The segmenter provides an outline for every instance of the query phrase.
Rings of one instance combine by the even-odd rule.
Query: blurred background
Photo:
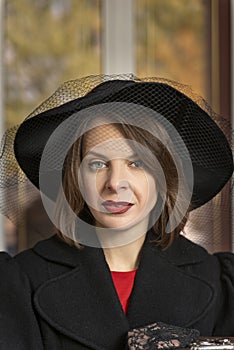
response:
[[[133,73],[138,77],[155,76],[171,79],[190,86],[194,91],[205,98],[215,111],[231,122],[233,107],[233,71],[231,66],[233,54],[232,38],[234,31],[234,0],[19,0],[0,0],[1,21],[0,96],[0,127],[2,136],[5,129],[20,123],[29,113],[65,81],[93,74],[106,73]],[[202,208],[193,213],[191,223],[186,229],[186,235],[212,252],[220,250],[232,250],[234,246],[230,189],[230,182],[223,193]],[[52,228],[39,198],[35,198],[35,204],[24,207],[24,218],[22,222],[13,224],[2,216],[0,224],[0,250],[5,249],[12,255],[31,246],[36,242],[51,235]],[[42,237],[35,229],[36,225],[42,226],[45,233]],[[208,225],[203,221],[205,212],[210,219]]]

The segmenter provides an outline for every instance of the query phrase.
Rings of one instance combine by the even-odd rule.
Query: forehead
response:
[[[129,142],[123,135],[117,126],[112,124],[108,124],[106,125],[102,125],[94,128],[90,130],[84,135],[83,144],[83,151],[85,155],[92,150],[97,150],[105,152],[116,151],[127,152],[131,152],[132,148],[130,147]]]

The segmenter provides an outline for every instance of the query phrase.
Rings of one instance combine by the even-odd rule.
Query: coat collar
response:
[[[194,264],[203,261],[207,255],[206,251],[182,237],[178,238],[168,250],[162,251],[150,243],[149,234],[143,246],[141,258],[130,300],[127,316],[124,314],[116,293],[108,266],[101,248],[84,247],[81,251],[69,246],[56,237],[35,245],[34,251],[43,258],[52,262],[72,267],[69,272],[49,280],[38,289],[35,295],[35,305],[42,318],[57,330],[69,337],[93,349],[100,350],[117,350],[124,348],[127,332],[130,328],[138,327],[158,321],[183,326],[190,326],[202,317],[213,297],[213,290],[209,284],[185,272],[180,266],[188,264]],[[199,294],[199,308],[196,302]],[[201,297],[200,293],[201,288],[203,292]]]
[[[49,261],[55,262],[59,264],[66,265],[71,267],[75,267],[79,264],[82,257],[87,255],[85,253],[91,254],[95,252],[102,250],[98,248],[84,247],[78,253],[77,248],[69,246],[56,235],[55,235],[45,240],[38,243],[33,249],[37,254]],[[162,250],[158,247],[154,247],[152,242],[152,249],[158,254],[173,264],[179,266],[198,263],[202,261],[207,257],[207,253],[205,249],[199,246],[191,241],[180,235],[173,243],[171,247],[166,250]],[[155,234],[151,231],[147,235],[146,241],[144,245],[143,250],[146,245],[155,238]]]

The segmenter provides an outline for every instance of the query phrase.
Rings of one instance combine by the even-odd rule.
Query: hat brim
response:
[[[71,115],[88,107],[109,102],[124,102],[139,105],[150,108],[158,113],[168,120],[176,129],[182,138],[187,148],[191,158],[194,176],[193,193],[191,203],[194,209],[204,204],[213,198],[223,187],[232,175],[233,169],[233,156],[228,142],[224,134],[207,112],[204,110],[190,98],[170,85],[158,82],[137,82],[130,80],[110,80],[99,85],[84,96],[48,110],[25,120],[20,126],[16,134],[14,145],[14,150],[16,158],[21,168],[32,183],[39,189],[39,173],[40,163],[43,151],[51,135],[58,126]],[[57,182],[56,169],[46,175],[52,177],[54,185],[53,193],[54,199],[58,190],[59,184]],[[186,165],[186,161],[182,158],[182,163]]]

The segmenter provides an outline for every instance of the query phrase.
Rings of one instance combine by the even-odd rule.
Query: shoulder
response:
[[[229,279],[230,283],[234,286],[234,254],[230,252],[225,252],[210,254],[206,249],[199,245],[191,241],[185,237],[181,235],[174,242],[170,248],[161,254],[164,258],[170,261],[174,265],[178,266],[186,271],[188,271],[203,279],[207,279],[216,283],[221,279]]]
[[[220,252],[222,253],[217,253],[213,255],[218,259],[222,269],[223,275],[222,274],[223,279],[227,279],[233,286],[233,292],[234,290],[234,254],[229,252]]]
[[[68,271],[73,267],[76,267],[77,263],[78,263],[79,251],[78,249],[70,246],[55,235],[45,240],[38,242],[34,247],[24,251],[16,255],[14,259],[16,263],[22,271],[26,274],[30,281],[30,282],[35,289],[40,286],[44,282],[58,276]]]
[[[175,251],[179,252],[181,257],[182,256],[187,257],[188,260],[190,255],[194,255],[190,259],[195,262],[200,260],[201,262],[203,261],[207,261],[205,262],[211,261],[212,263],[216,262],[222,267],[228,268],[228,269],[232,268],[233,270],[234,266],[234,253],[230,252],[217,252],[212,254],[210,253],[204,248],[198,244],[193,242],[185,237],[181,235],[177,241],[175,247]]]
[[[189,264],[195,264],[203,262],[212,259],[212,255],[208,253],[206,249],[199,245],[186,238],[185,236],[181,235],[172,243],[172,244],[167,250],[163,251],[160,253],[163,257],[167,259],[172,263],[176,265],[181,266]]]
[[[18,264],[22,267],[30,265],[34,267],[38,265],[45,264],[50,261],[56,261],[60,262],[61,250],[62,246],[65,251],[70,249],[69,248],[67,244],[58,239],[59,238],[55,235],[51,236],[51,237],[44,240],[40,241],[33,247],[29,249],[23,251],[16,255],[14,258]]]
[[[17,275],[19,271],[19,269],[17,265],[14,261],[14,260],[8,253],[4,252],[0,252],[0,269],[1,283],[1,287],[4,287],[4,283],[5,279],[8,279],[14,283],[14,279]]]
[[[223,267],[220,260],[216,254],[210,254],[206,249],[199,245],[191,241],[185,237],[181,235],[174,241],[170,248],[164,251],[160,252],[160,255],[170,263],[178,267],[185,272],[193,275],[200,279],[210,281],[213,285],[213,283],[217,284],[220,279],[220,276],[226,272]]]
[[[54,235],[48,239],[44,240],[43,240],[39,242],[33,247],[23,251],[14,256],[14,258],[13,258],[16,262],[22,269],[27,268],[33,267],[34,268],[38,266],[39,265],[44,266],[42,265],[46,263],[46,261],[43,257],[38,254],[37,253],[37,247],[41,246],[46,248],[48,246],[52,247],[49,249],[52,249],[54,239]]]
[[[72,267],[76,267],[79,261],[79,250],[70,246],[61,240],[55,235],[54,235],[48,239],[38,242],[34,247],[21,252],[13,257],[4,252],[0,252],[0,274],[2,286],[1,286],[0,291],[2,295],[6,294],[8,289],[21,291],[34,291],[45,282],[61,275],[71,270]]]
[[[29,293],[30,288],[28,279],[25,273],[21,270],[19,266],[13,258],[4,252],[0,252],[0,275],[1,279],[0,290],[0,298],[6,302],[12,300],[13,304],[16,300],[16,295],[20,294],[24,292]]]
[[[0,252],[0,274],[1,278],[0,289],[0,301],[1,299],[0,308],[0,345],[1,349],[16,349],[20,350],[29,349],[42,349],[43,347],[41,342],[40,333],[31,303],[31,290],[30,283],[26,275],[22,270],[14,258],[3,252]]]
[[[0,252],[0,271],[1,281],[3,281],[2,286],[3,288],[4,284],[4,281],[9,280],[10,283],[12,284],[16,283],[21,280],[24,284],[25,283],[24,278],[22,279],[23,274],[22,274],[20,269],[18,265],[14,259],[8,253],[4,252]]]

